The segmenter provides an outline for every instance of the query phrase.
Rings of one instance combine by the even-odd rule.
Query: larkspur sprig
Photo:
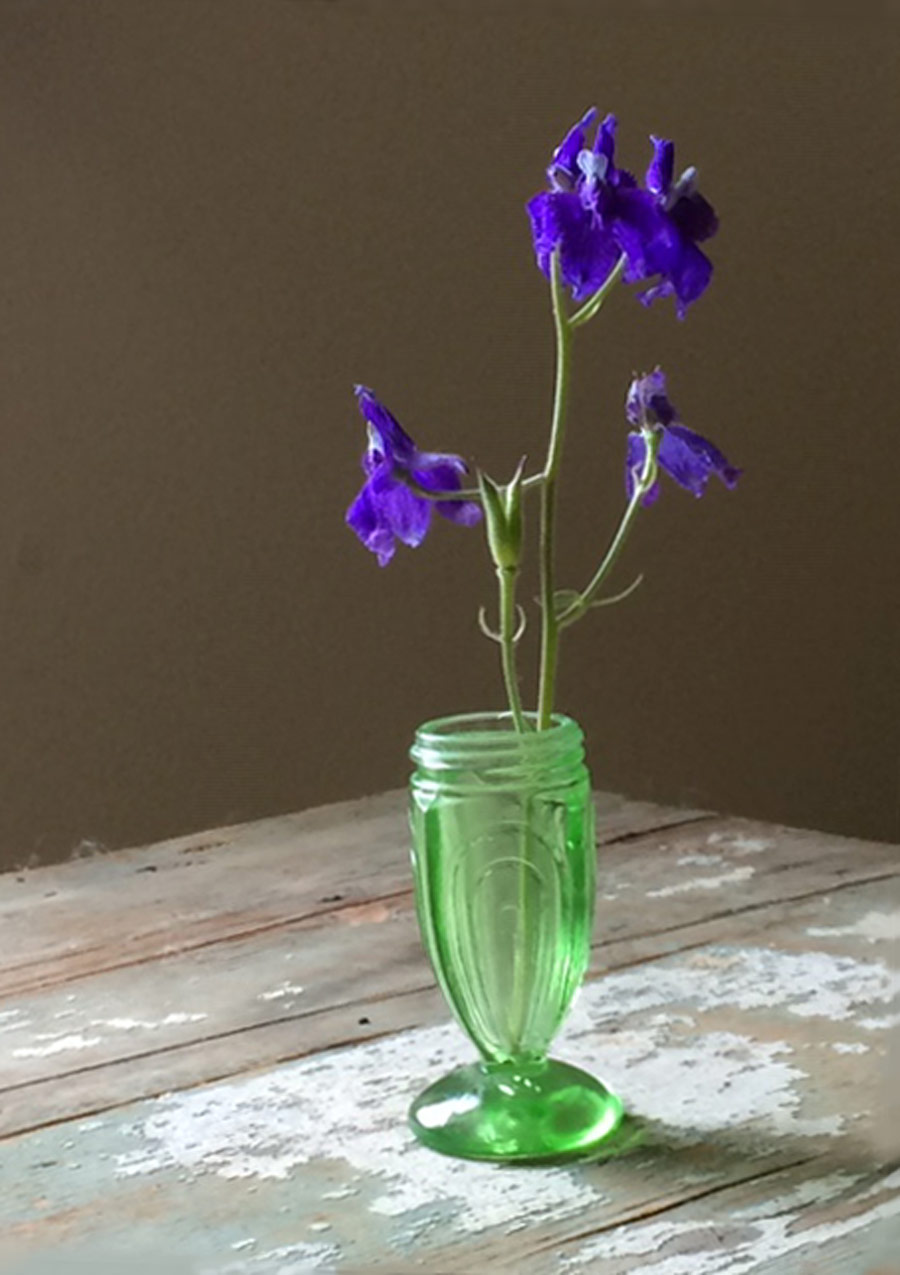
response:
[[[583,589],[557,589],[555,559],[557,488],[563,451],[575,333],[597,315],[620,284],[639,284],[635,296],[644,306],[671,296],[680,319],[709,286],[714,267],[698,244],[712,238],[719,225],[714,209],[698,190],[696,169],[688,167],[675,179],[673,142],[651,136],[652,154],[642,185],[615,161],[616,118],[609,114],[598,124],[598,112],[592,107],[566,135],[554,152],[546,172],[548,185],[527,203],[537,266],[549,278],[556,344],[556,377],[547,454],[540,472],[525,476],[524,460],[505,484],[477,470],[474,484],[464,485],[469,466],[458,454],[422,452],[371,390],[356,386],[358,404],[367,425],[368,445],[361,461],[366,480],[347,512],[347,522],[383,567],[393,558],[397,541],[416,548],[428,533],[433,511],[464,527],[482,522],[498,582],[499,628],[491,630],[481,607],[478,624],[500,645],[503,676],[512,717],[518,731],[532,728],[522,704],[515,656],[525,613],[515,597],[524,551],[523,525],[525,496],[536,491],[540,498],[541,649],[536,718],[537,729],[546,729],[552,720],[560,633],[591,610],[629,596],[640,579],[615,596],[600,596],[641,509],[657,501],[660,471],[699,498],[713,475],[732,489],[741,474],[710,441],[683,424],[670,401],[662,368],[633,377],[626,394],[625,510],[596,571]]]

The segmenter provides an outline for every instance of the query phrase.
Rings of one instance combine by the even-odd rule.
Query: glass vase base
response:
[[[409,1122],[417,1139],[429,1148],[447,1155],[475,1160],[528,1163],[554,1162],[588,1158],[600,1149],[622,1121],[623,1103],[598,1080],[582,1070],[558,1060],[548,1059],[533,1063],[476,1063],[455,1069],[423,1091],[410,1106]]]

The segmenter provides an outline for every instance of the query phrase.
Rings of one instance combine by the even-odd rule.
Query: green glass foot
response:
[[[588,1073],[560,1061],[550,1059],[532,1063],[478,1063],[456,1069],[427,1088],[411,1105],[408,1120],[419,1141],[438,1152],[463,1158],[508,1162],[536,1162],[588,1158],[619,1125],[623,1112],[621,1101]]]

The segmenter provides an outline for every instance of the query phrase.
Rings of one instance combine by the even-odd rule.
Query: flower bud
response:
[[[493,562],[499,570],[516,570],[521,562],[523,540],[522,480],[524,457],[509,484],[498,484],[482,471],[478,471],[478,482],[485,514],[488,545]]]

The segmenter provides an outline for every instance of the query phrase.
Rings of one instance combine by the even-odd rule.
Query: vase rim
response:
[[[495,711],[457,714],[428,720],[418,727],[410,753],[413,761],[428,768],[453,768],[458,765],[556,765],[568,759],[579,760],[583,755],[583,733],[577,722],[563,714],[553,714],[550,728],[521,733],[515,730],[511,713]],[[538,715],[526,712],[525,717],[533,723]]]
[[[512,713],[508,711],[490,711],[459,713],[428,719],[416,728],[416,739],[425,742],[437,741],[460,735],[483,734],[492,737],[500,736],[507,742],[511,736],[516,736]],[[571,735],[573,728],[581,734],[581,729],[574,719],[563,713],[552,713],[550,728],[539,732],[530,732],[520,737],[524,740],[541,739],[546,740],[564,733]],[[527,711],[522,715],[533,725],[537,722],[537,712]]]

